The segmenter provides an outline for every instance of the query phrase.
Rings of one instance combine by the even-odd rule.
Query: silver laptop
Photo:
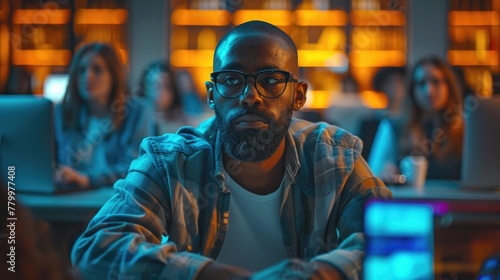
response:
[[[491,190],[500,190],[500,96],[496,96],[492,98],[483,99],[476,97],[470,97],[465,100],[465,109],[464,113],[465,121],[465,129],[463,150],[461,184],[464,189]]]
[[[20,96],[0,95],[0,177],[4,184],[8,180],[14,184],[8,184],[19,192],[54,193],[72,191],[75,187],[56,184],[55,175],[56,158],[53,123],[53,103],[47,99],[30,95]],[[7,177],[7,170],[14,170],[14,176]]]

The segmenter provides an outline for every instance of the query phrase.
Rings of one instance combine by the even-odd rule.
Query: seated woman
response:
[[[374,173],[388,183],[392,183],[394,178],[399,172],[398,168],[400,160],[406,155],[418,155],[425,156],[428,162],[427,179],[460,179],[463,130],[462,105],[462,97],[451,68],[446,62],[436,56],[429,56],[423,58],[416,63],[411,74],[408,86],[408,104],[410,109],[408,115],[397,119],[384,119],[379,126],[372,147],[368,162]]]
[[[113,184],[116,180],[124,177],[132,160],[137,157],[140,143],[144,137],[152,135],[153,131],[152,119],[141,103],[126,94],[125,79],[120,61],[116,53],[110,45],[97,43],[92,43],[81,47],[75,55],[70,65],[68,85],[61,104],[57,105],[55,111],[55,125],[58,162],[60,166],[57,176],[62,183],[74,185],[81,187],[94,187]]]
[[[158,61],[152,63],[145,68],[142,75],[140,88],[138,95],[146,99],[149,104],[155,112],[155,134],[160,135],[167,133],[175,133],[181,126],[188,125],[195,125],[191,122],[191,118],[186,113],[184,109],[182,97],[176,82],[177,80],[174,73],[164,61]]]

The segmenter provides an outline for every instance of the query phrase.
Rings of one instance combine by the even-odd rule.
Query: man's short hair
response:
[[[285,42],[291,51],[292,59],[298,62],[298,58],[297,49],[295,44],[288,34],[279,28],[269,23],[262,21],[256,20],[252,20],[254,21],[249,21],[235,27],[223,36],[216,46],[213,61],[214,68],[218,59],[218,55],[219,50],[232,36],[244,34],[260,33],[264,33],[280,39]]]

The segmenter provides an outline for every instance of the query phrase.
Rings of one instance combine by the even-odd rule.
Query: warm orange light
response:
[[[350,61],[353,67],[371,67],[394,66],[404,66],[406,60],[405,53],[401,51],[391,50],[384,51],[352,51],[350,54]]]
[[[174,10],[171,16],[171,21],[173,25],[179,25],[202,26],[225,26],[230,24],[231,20],[231,15],[229,11],[223,10],[194,10],[182,9]]]
[[[128,60],[128,54],[127,50],[121,48],[117,48],[119,49],[116,49],[119,57],[120,57],[120,59],[122,63],[123,64],[127,64]]]
[[[330,101],[330,91],[324,90],[308,90],[307,93],[307,99],[306,103],[304,107],[310,109],[324,109],[329,107]]]
[[[296,10],[293,14],[293,20],[296,25],[303,26],[343,26],[347,24],[347,15],[344,11],[336,10],[325,10],[321,11],[317,10]]]
[[[369,10],[355,10],[350,13],[350,16],[352,24],[358,26],[402,26],[406,24],[405,17],[403,13],[399,11],[373,10],[367,11]]]
[[[453,11],[449,13],[449,24],[453,26],[484,26],[499,25],[500,19],[499,21],[499,16],[497,11]]]
[[[342,51],[322,50],[298,50],[299,67],[343,67],[347,66],[347,60],[346,56]]]
[[[234,13],[233,20],[234,25],[238,25],[251,20],[260,20],[279,26],[288,26],[292,24],[291,19],[291,12],[287,10],[239,10]]]
[[[75,14],[75,24],[123,24],[126,20],[128,15],[126,9],[78,9]]]
[[[453,65],[483,65],[494,66],[499,65],[499,57],[497,51],[473,51],[451,50],[447,52],[448,61]]]
[[[13,64],[18,65],[51,65],[64,66],[68,65],[71,59],[71,52],[68,50],[14,50],[13,55]]]
[[[0,24],[0,86],[2,86],[4,81],[6,81],[8,72],[9,70],[9,36],[9,31],[7,26],[2,24],[1,26]]]
[[[170,60],[172,66],[177,67],[212,67],[213,61],[214,50],[176,50],[171,53]]]
[[[387,107],[388,105],[388,101],[387,97],[384,93],[373,91],[362,91],[360,94],[361,99],[364,105],[369,108],[374,109],[383,109]]]
[[[18,9],[13,12],[12,22],[15,24],[41,24],[39,25],[48,24],[65,24],[69,22],[71,13],[69,9]]]

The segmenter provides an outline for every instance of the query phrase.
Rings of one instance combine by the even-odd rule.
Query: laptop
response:
[[[12,182],[9,186],[14,187],[17,192],[46,193],[55,193],[71,191],[81,189],[73,185],[65,185],[57,184],[55,178],[55,172],[57,164],[54,134],[53,103],[45,98],[28,95],[21,96],[9,95],[0,96],[0,177],[5,183],[7,179]],[[7,178],[8,170],[15,170],[9,173],[9,178]]]
[[[500,204],[496,201],[472,200],[444,200],[416,199],[409,200],[371,200],[365,206],[365,213],[364,230],[366,241],[365,257],[363,267],[363,279],[367,280],[456,279],[484,279],[476,278],[482,265],[493,252],[500,252],[500,241],[498,237],[500,233]]]
[[[469,190],[500,190],[500,96],[493,96],[495,97],[485,99],[476,97],[467,97],[464,104],[465,110],[464,109],[465,126],[463,150],[461,184],[462,188]]]

